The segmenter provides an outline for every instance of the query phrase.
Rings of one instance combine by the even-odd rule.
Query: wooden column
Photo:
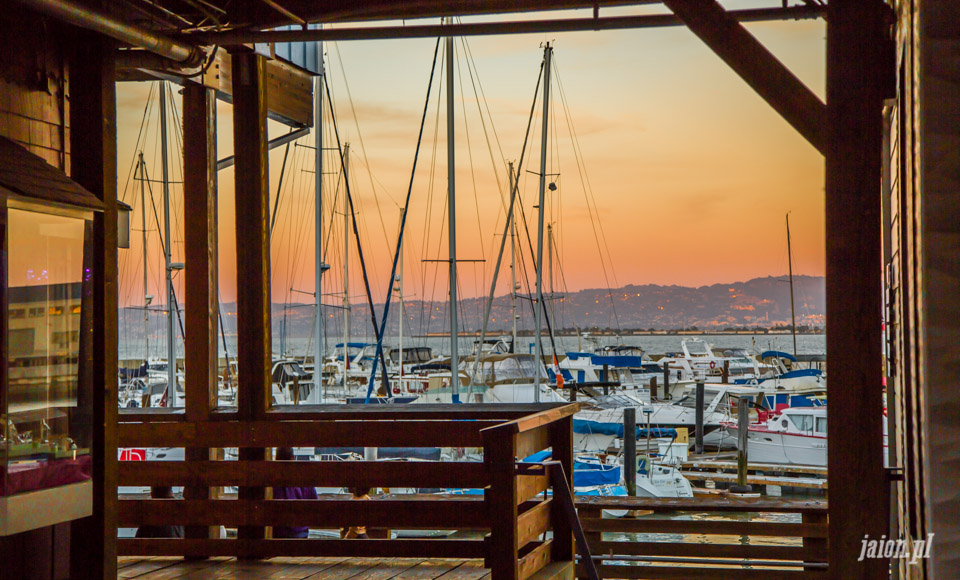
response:
[[[265,57],[246,51],[232,54],[234,143],[235,159],[236,234],[238,287],[237,305],[238,363],[238,412],[241,420],[250,421],[264,417],[270,403],[270,369],[271,357],[268,187],[267,120]],[[240,448],[238,459],[256,461],[266,459],[266,450],[262,448]],[[264,527],[243,527],[238,530],[239,539],[263,538],[265,531]],[[239,499],[264,499],[265,488],[240,487]]]
[[[116,578],[117,480],[117,372],[118,287],[117,252],[117,144],[116,140],[115,43],[98,35],[78,31],[69,37],[69,106],[71,178],[103,200],[105,210],[94,217],[93,240],[93,397],[91,454],[93,460],[93,515],[71,524],[71,578]]]
[[[485,490],[484,507],[488,513],[491,529],[485,566],[491,570],[491,579],[496,580],[515,580],[519,577],[518,558],[518,533],[517,526],[518,508],[517,477],[515,472],[516,452],[516,434],[500,428],[489,434],[484,433],[484,461],[493,479],[490,486]]]
[[[569,519],[569,515],[564,511],[562,503],[556,499],[558,493],[554,491],[554,499],[551,506],[551,518],[554,535],[551,556],[551,562],[561,562],[574,561],[574,551],[573,528]],[[567,483],[572,493],[573,487],[573,431],[572,416],[555,421],[549,425],[552,451],[552,459],[558,461],[562,464]]]
[[[831,578],[886,578],[888,561],[883,558],[858,560],[865,534],[876,540],[887,531],[888,489],[883,466],[882,430],[881,279],[881,197],[882,107],[884,76],[895,72],[884,70],[884,3],[880,0],[833,2],[828,6],[827,49],[827,77],[826,226],[827,356],[830,366],[829,398],[830,406],[828,467],[830,484],[829,521],[829,566]]]
[[[214,91],[201,85],[187,85],[183,91],[185,268],[185,372],[186,420],[192,423],[206,421],[217,404],[218,353],[217,348],[218,296],[218,266],[216,112],[216,99]],[[212,459],[210,448],[186,448],[186,461],[202,461]],[[183,499],[211,499],[211,489],[201,487],[186,487]],[[206,538],[215,528],[190,526],[185,529],[186,538]]]

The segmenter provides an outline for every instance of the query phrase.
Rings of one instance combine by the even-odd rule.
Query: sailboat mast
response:
[[[398,332],[399,360],[400,367],[399,374],[401,381],[401,387],[404,374],[403,326],[404,316],[403,270],[403,240],[401,236],[399,242],[400,246],[399,251],[399,272],[396,277],[396,282],[399,295],[399,328]],[[406,208],[401,208],[400,212],[401,218],[401,223]]]
[[[456,241],[455,181],[454,124],[454,64],[453,37],[447,37],[445,41],[447,82],[446,88],[447,124],[448,183],[448,227],[449,255],[449,293],[450,297],[449,306],[451,365],[451,390],[453,403],[459,403],[459,375],[458,368],[459,362],[458,341],[457,298],[457,264]]]
[[[794,286],[792,268],[792,258],[790,234],[789,221],[789,211],[786,215],[786,227],[788,251],[788,263],[790,290],[791,312],[792,326],[793,348],[793,353],[796,358],[797,352],[796,327],[795,317]]]
[[[535,402],[540,403],[540,389],[542,358],[542,345],[541,340],[543,292],[542,284],[543,264],[544,210],[546,170],[547,144],[549,121],[549,102],[552,47],[547,42],[545,49],[543,104],[539,191],[536,279],[535,326],[535,373],[534,396]]]
[[[343,197],[344,227],[343,284],[344,297],[343,302],[343,322],[344,326],[343,335],[344,364],[343,371],[343,388],[346,395],[347,381],[347,372],[349,365],[350,317],[349,276],[349,248],[350,214],[347,196],[346,193]],[[348,180],[349,160],[350,144],[345,142],[343,150],[343,167],[345,187]]]
[[[517,293],[515,243],[516,224],[515,219],[515,213],[511,217],[510,231],[511,243],[511,307],[512,337],[511,350],[516,353],[517,339]],[[509,164],[509,179],[511,196],[513,195],[514,185],[514,165],[512,161]]]
[[[167,332],[167,384],[168,392],[167,407],[175,407],[177,395],[176,384],[176,351],[175,347],[176,335],[176,316],[172,278],[171,250],[172,246],[169,189],[169,176],[167,138],[166,81],[160,81],[160,115],[161,137],[162,185],[164,208],[165,252],[165,267],[166,277],[168,325]]]
[[[314,388],[318,389],[320,404],[324,400],[322,371],[323,365],[324,331],[324,321],[322,307],[322,277],[324,270],[322,247],[323,233],[322,190],[323,166],[323,137],[322,122],[323,100],[323,84],[324,76],[322,43],[317,41],[316,46],[319,73],[315,80],[314,115],[315,145],[315,301],[315,316],[313,366]]]
[[[139,154],[139,163],[142,217],[142,241],[143,263],[144,323],[145,358],[144,362],[148,365],[149,357],[149,306],[152,299],[148,290],[148,269],[147,222],[147,207],[145,201],[145,183],[146,177],[142,150]]]

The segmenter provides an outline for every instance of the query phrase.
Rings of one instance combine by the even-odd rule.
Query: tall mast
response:
[[[315,316],[316,324],[314,330],[314,369],[313,374],[314,388],[319,389],[319,402],[323,403],[323,379],[322,375],[324,338],[324,322],[322,306],[322,277],[324,270],[322,247],[323,230],[322,195],[323,161],[323,137],[322,122],[323,100],[323,80],[324,76],[322,43],[317,41],[316,46],[319,75],[315,79],[314,115],[315,141],[315,283]]]
[[[343,373],[343,388],[346,395],[347,381],[347,372],[349,364],[350,318],[349,277],[349,250],[350,214],[347,196],[345,193],[343,199],[344,225],[343,286],[344,295],[343,300],[343,322],[344,326],[343,337],[344,362]],[[345,187],[348,180],[349,160],[350,144],[345,142],[343,150],[343,167]]]
[[[449,307],[451,363],[451,390],[453,403],[459,403],[459,377],[458,366],[459,362],[458,343],[457,296],[456,214],[455,207],[454,101],[454,68],[453,37],[447,37],[445,42],[446,54],[447,92],[446,97],[447,115],[448,183],[448,223],[450,296]]]
[[[403,281],[403,240],[401,236],[399,241],[400,245],[399,252],[399,271],[396,277],[396,281],[399,297],[399,341],[398,339],[400,369],[399,373],[401,381],[401,387],[404,373],[403,327],[404,319],[404,304]],[[400,212],[401,218],[401,226],[405,208],[401,208]]]
[[[162,186],[164,209],[165,249],[165,263],[167,298],[168,329],[167,336],[167,356],[168,362],[167,384],[168,392],[167,407],[175,407],[177,397],[176,382],[176,350],[175,346],[176,338],[176,311],[174,303],[174,291],[172,281],[172,272],[171,251],[172,247],[169,192],[169,177],[167,139],[166,81],[160,81],[160,114],[161,136]]]
[[[148,261],[147,257],[148,253],[147,238],[147,207],[145,201],[145,169],[142,150],[139,154],[139,164],[141,186],[142,230],[143,272],[144,316],[145,364],[148,364],[149,354],[149,313],[148,309],[153,297],[148,292]]]
[[[515,234],[516,226],[514,213],[511,219],[510,229],[511,245],[511,305],[512,337],[511,350],[516,353],[517,343],[517,293],[515,247]],[[511,196],[513,194],[514,184],[514,165],[512,161],[509,164],[509,179]]]
[[[789,211],[786,215],[786,227],[788,251],[788,259],[789,277],[790,289],[791,311],[792,326],[793,348],[793,353],[796,358],[797,352],[796,331],[793,278],[792,269],[792,259],[790,235],[789,222]]]
[[[534,388],[535,402],[540,402],[540,387],[542,359],[542,346],[541,342],[543,291],[542,285],[543,263],[544,211],[547,146],[549,119],[550,76],[552,48],[548,42],[545,47],[542,131],[540,169],[538,219],[538,236],[536,268],[535,334],[535,381]]]

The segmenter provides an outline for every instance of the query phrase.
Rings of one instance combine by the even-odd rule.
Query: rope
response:
[[[438,38],[435,48],[426,98],[417,141],[409,185],[402,214],[396,249],[394,254],[393,263],[389,280],[391,288],[395,277],[402,245],[403,238],[416,169],[426,118],[439,49],[440,39]],[[365,402],[369,402],[377,369],[377,364],[383,357],[382,343],[393,292],[388,292],[385,302],[381,326],[377,330],[375,318],[374,325],[377,335],[377,354],[374,358],[372,365]],[[386,366],[384,361],[383,383],[387,391],[388,397],[391,393],[387,377]],[[399,356],[402,363],[403,354]]]

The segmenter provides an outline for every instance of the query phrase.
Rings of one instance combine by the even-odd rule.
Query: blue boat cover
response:
[[[620,467],[578,461],[574,461],[573,477],[574,479],[574,487],[583,487],[616,484],[620,482]],[[522,462],[529,463],[537,463],[548,460],[552,457],[552,450],[544,450],[522,459]]]
[[[620,438],[624,437],[624,427],[622,423],[612,423],[584,420],[575,418],[573,421],[573,432],[580,434],[594,434],[613,435]],[[662,437],[677,438],[677,433],[676,429],[670,428],[652,428],[650,431],[650,436],[656,438]],[[645,438],[647,435],[647,429],[637,427],[636,434],[636,438]]]
[[[764,351],[760,356],[761,360],[769,358],[781,358],[796,362],[796,358],[792,355],[788,353],[780,351],[774,351]]]

